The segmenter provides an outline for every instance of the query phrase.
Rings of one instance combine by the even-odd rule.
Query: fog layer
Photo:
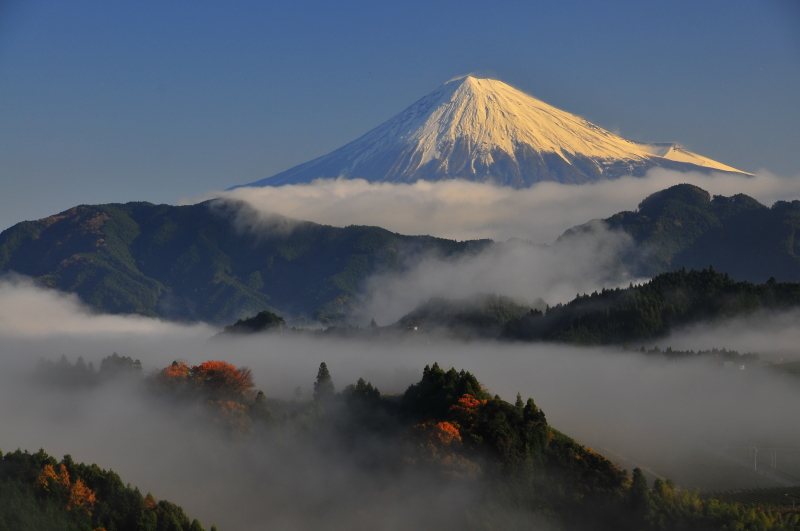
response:
[[[366,318],[375,318],[379,324],[391,324],[415,307],[420,302],[432,297],[463,298],[482,293],[493,293],[514,298],[523,304],[532,306],[570,301],[578,293],[589,293],[603,287],[627,286],[632,279],[620,265],[618,256],[624,252],[631,252],[634,244],[630,236],[623,232],[611,231],[598,222],[593,229],[551,246],[540,246],[517,240],[513,240],[488,248],[482,252],[457,259],[446,260],[435,256],[424,257],[413,263],[401,274],[384,274],[371,277],[364,288],[368,302],[363,313]]]
[[[550,243],[567,229],[595,218],[605,218],[623,210],[635,210],[640,201],[652,193],[680,183],[694,184],[716,195],[748,194],[770,207],[776,200],[800,198],[800,179],[779,177],[764,171],[752,177],[721,174],[684,173],[655,168],[644,178],[629,177],[592,184],[573,185],[545,182],[521,190],[463,181],[419,182],[412,184],[373,183],[362,180],[320,180],[308,185],[287,185],[279,187],[241,188],[232,191],[212,193],[201,199],[216,198],[244,201],[266,215],[278,214],[298,219],[337,226],[356,225],[378,226],[403,234],[424,234],[459,240],[490,238],[496,240],[519,238],[538,243]]]
[[[425,363],[472,371],[489,390],[512,402],[517,392],[534,398],[552,425],[591,447],[608,448],[631,462],[644,465],[663,454],[693,453],[699,444],[717,444],[725,436],[777,441],[784,446],[800,446],[799,382],[768,371],[724,371],[706,361],[671,362],[616,350],[586,349],[538,344],[463,343],[436,341],[411,334],[403,341],[389,343],[317,339],[283,334],[253,336],[227,341],[207,341],[213,330],[203,327],[183,327],[144,318],[98,318],[85,310],[71,297],[58,296],[17,280],[0,282],[0,315],[6,316],[0,329],[0,449],[43,449],[56,456],[69,453],[78,461],[94,462],[118,472],[126,482],[183,506],[187,513],[223,530],[341,528],[418,529],[447,527],[448,518],[469,505],[473,491],[428,484],[415,477],[387,478],[364,469],[335,448],[322,453],[317,446],[305,447],[288,431],[269,443],[227,439],[182,410],[157,404],[132,387],[113,385],[74,394],[34,385],[27,378],[39,357],[78,359],[96,363],[113,351],[142,360],[146,370],[163,367],[180,358],[194,365],[213,358],[251,367],[258,387],[269,396],[293,399],[299,385],[303,396],[309,398],[319,362],[326,361],[338,390],[362,376],[386,393],[401,392],[420,377]],[[768,350],[775,345],[788,345],[797,334],[790,318],[777,317],[769,334],[756,335],[763,323],[737,322],[738,336],[728,328],[688,330],[672,339],[688,346],[722,345],[738,350]],[[38,320],[39,324],[17,333],[8,316],[16,313],[21,321]]]

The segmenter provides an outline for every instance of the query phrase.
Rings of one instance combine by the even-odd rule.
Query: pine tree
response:
[[[335,388],[328,370],[326,363],[322,362],[319,368],[316,380],[314,384],[314,392],[313,397],[315,401],[324,401],[329,399],[335,394]]]

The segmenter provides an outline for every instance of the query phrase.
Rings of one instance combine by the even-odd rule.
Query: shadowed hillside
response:
[[[20,223],[0,234],[0,271],[11,271],[34,277],[47,286],[78,294],[81,299],[97,310],[113,313],[134,313],[182,320],[227,321],[266,309],[288,315],[313,316],[324,322],[349,314],[358,304],[362,281],[375,272],[400,271],[408,259],[422,252],[450,256],[481,248],[490,242],[458,242],[425,236],[402,236],[377,227],[352,226],[339,228],[307,222],[298,222],[275,216],[266,227],[256,230],[240,230],[235,223],[241,208],[207,202],[187,207],[139,203],[80,206],[41,220]]]

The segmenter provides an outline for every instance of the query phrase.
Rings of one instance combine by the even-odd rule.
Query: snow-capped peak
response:
[[[458,178],[524,187],[538,181],[587,182],[629,175],[643,175],[646,170],[655,166],[686,170],[743,172],[693,153],[675,144],[647,144],[626,140],[579,117],[558,109],[497,80],[466,76],[446,83],[402,112],[358,139],[329,154],[253,184],[257,186],[309,182],[317,178],[364,178],[370,181],[412,182],[420,179],[435,180]]]

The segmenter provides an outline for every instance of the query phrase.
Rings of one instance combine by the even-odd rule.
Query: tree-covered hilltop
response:
[[[651,487],[637,468],[631,476],[609,460],[550,426],[544,413],[531,398],[525,400],[518,394],[513,404],[491,395],[473,374],[433,364],[425,367],[420,380],[399,396],[386,396],[363,378],[337,392],[333,373],[322,362],[315,378],[313,399],[288,401],[267,397],[264,392],[255,390],[250,370],[214,359],[193,367],[178,360],[140,380],[155,398],[163,397],[165,407],[173,408],[174,418],[181,419],[181,408],[206,408],[209,427],[233,434],[229,444],[240,444],[246,439],[266,453],[278,434],[292,437],[292,452],[308,451],[328,456],[341,465],[359,469],[360,481],[346,487],[357,491],[356,498],[368,503],[359,488],[379,489],[381,507],[393,496],[409,496],[406,488],[394,492],[386,487],[404,477],[412,477],[423,487],[437,489],[455,486],[470,502],[447,508],[449,528],[480,530],[545,528],[607,531],[652,531],[670,529],[705,530],[800,530],[800,510],[786,507],[767,509],[699,496],[697,492],[677,489],[671,482],[657,479]],[[59,488],[59,467],[53,460],[28,467],[34,497],[37,478],[44,476],[53,489]],[[65,463],[71,478],[80,478],[97,498],[107,487],[70,462]],[[153,510],[162,506],[139,496],[118,514]],[[303,514],[276,515],[283,524]],[[356,512],[370,514],[377,508],[362,506]],[[203,415],[187,415],[191,422],[203,422]],[[186,520],[179,521],[183,527],[156,527],[186,531]],[[95,504],[95,515],[106,514]],[[339,499],[340,493],[331,493],[331,499]],[[58,502],[70,503],[70,496]],[[141,529],[119,526],[115,529]]]
[[[406,260],[418,253],[429,252],[448,257],[481,248],[489,242],[459,242],[425,236],[402,236],[377,227],[352,226],[341,228],[291,220],[276,216],[258,230],[247,230],[237,225],[237,216],[245,216],[247,206],[208,202],[187,206],[174,206],[135,202],[125,204],[83,205],[37,221],[22,222],[0,233],[0,272],[12,271],[33,277],[47,286],[78,294],[83,301],[99,311],[114,313],[135,313],[181,320],[228,321],[266,309],[283,314],[315,316],[324,322],[350,313],[360,300],[360,288],[365,279],[376,272],[401,270]]]
[[[403,332],[444,334],[456,338],[501,339],[519,341],[547,341],[586,345],[625,344],[632,346],[662,338],[677,328],[695,324],[717,322],[728,318],[743,317],[758,311],[782,311],[800,307],[800,283],[770,281],[757,285],[746,281],[738,282],[711,267],[703,270],[681,270],[661,274],[646,283],[626,288],[605,289],[591,294],[579,294],[570,302],[542,308],[526,306],[510,298],[494,295],[484,295],[458,300],[435,298],[423,302],[393,325],[384,327],[328,329],[324,334],[391,339]],[[318,330],[291,329],[295,333],[323,333]]]
[[[464,337],[491,337],[499,335],[506,323],[520,318],[530,311],[530,307],[508,297],[491,294],[481,294],[467,299],[455,300],[440,298],[433,298],[421,303],[413,310],[401,318],[397,323],[403,328],[441,328],[449,330],[454,335]]]
[[[164,500],[159,501],[149,494],[143,496],[137,489],[126,486],[116,473],[104,470],[93,464],[75,463],[69,455],[58,461],[41,450],[33,454],[19,450],[0,455],[0,531],[11,531],[200,531],[204,529],[198,520],[190,520],[181,507]],[[217,531],[213,525],[210,530]]]
[[[745,316],[759,310],[780,311],[800,307],[800,283],[789,282],[779,283],[772,279],[763,284],[756,285],[749,282],[737,282],[711,268],[700,270],[681,270],[662,274],[641,285],[580,295],[567,304],[559,304],[542,312],[532,310],[520,319],[508,323],[504,331],[504,337],[511,339],[555,341],[589,345],[628,343],[656,339],[681,326],[717,321],[728,318]]]
[[[727,197],[719,195],[713,197],[706,191],[694,185],[680,184],[650,195],[638,205],[638,210],[621,212],[603,220],[610,229],[623,231],[631,236],[637,245],[622,257],[632,274],[650,277],[659,273],[684,267],[698,269],[712,264],[736,278],[761,283],[773,276],[782,281],[800,281],[800,237],[796,237],[800,228],[800,201],[778,201],[769,208],[743,193]],[[559,240],[568,241],[572,235],[591,229],[588,224],[568,230]]]
[[[274,313],[267,311],[262,311],[252,317],[247,317],[239,320],[234,324],[225,326],[223,331],[224,333],[243,334],[253,333],[274,330],[281,330],[286,324],[284,319]]]

